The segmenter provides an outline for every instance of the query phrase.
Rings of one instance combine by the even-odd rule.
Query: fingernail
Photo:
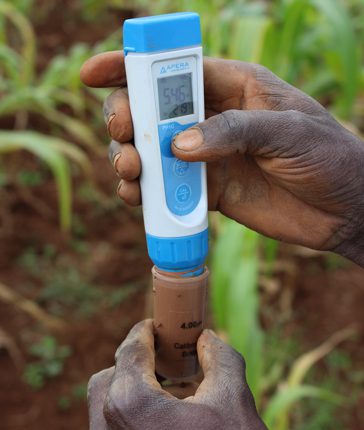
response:
[[[117,189],[117,194],[119,197],[120,198],[121,198],[119,193],[123,184],[123,180],[121,181],[120,182]]]
[[[120,159],[122,155],[122,153],[120,152],[115,155],[113,160],[114,168],[118,177],[121,177],[118,171],[117,164]]]
[[[111,128],[111,123],[115,117],[117,115],[114,113],[112,114],[108,117],[107,126],[108,131],[109,135],[111,135],[110,126]]]
[[[186,151],[191,151],[195,150],[201,146],[204,141],[203,135],[200,129],[192,129],[183,132],[175,136],[172,142],[178,149]]]

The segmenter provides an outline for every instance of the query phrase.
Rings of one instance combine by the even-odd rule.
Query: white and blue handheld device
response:
[[[200,162],[190,163],[176,159],[171,150],[171,141],[175,135],[199,122],[204,120],[204,95],[200,19],[197,13],[188,12],[125,20],[123,30],[125,63],[131,112],[133,121],[135,146],[140,156],[142,167],[140,180],[144,221],[149,255],[158,269],[168,272],[176,272],[183,276],[195,276],[201,274],[208,249],[207,189],[205,163]]]

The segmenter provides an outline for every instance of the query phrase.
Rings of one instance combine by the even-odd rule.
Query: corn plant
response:
[[[85,177],[91,180],[91,165],[85,153],[72,144],[59,138],[52,137],[43,135],[40,133],[29,131],[0,131],[0,155],[20,150],[27,150],[33,153],[48,165],[54,175],[58,189],[59,205],[60,211],[60,225],[63,230],[69,230],[71,223],[71,189],[70,170],[69,159],[78,163],[83,170]]]
[[[2,95],[0,105],[0,115],[15,115],[18,120],[16,124],[18,129],[26,128],[28,111],[39,114],[48,120],[50,124],[62,129],[80,143],[96,150],[100,143],[98,139],[90,127],[80,120],[57,110],[57,105],[67,105],[72,109],[76,116],[80,116],[85,109],[80,96],[77,92],[77,87],[81,86],[78,76],[79,69],[82,64],[90,55],[90,50],[82,45],[74,48],[67,62],[67,69],[65,74],[65,64],[58,58],[51,62],[48,69],[38,78],[35,73],[36,61],[36,39],[32,26],[26,17],[9,2],[0,0],[0,11],[17,29],[22,41],[22,47],[20,52],[11,47],[11,42],[7,41],[6,27],[4,19],[1,23],[0,31],[3,42],[0,46],[0,59],[1,69],[4,76],[0,84],[0,90]]]
[[[263,332],[259,322],[259,293],[257,287],[260,249],[263,241],[260,235],[230,220],[221,219],[219,234],[212,252],[211,268],[212,292],[212,303],[217,329],[224,332],[227,336],[229,343],[245,357],[247,368],[247,380],[255,399],[257,408],[261,410],[263,419],[270,430],[288,430],[290,413],[296,402],[305,398],[314,398],[331,402],[340,405],[344,403],[344,399],[339,395],[316,386],[305,384],[304,380],[309,370],[320,359],[330,352],[337,344],[356,333],[351,327],[335,334],[323,344],[314,350],[300,356],[291,366],[287,376],[285,378],[285,367],[287,363],[287,357],[277,354],[273,355],[268,347],[271,331]],[[278,332],[278,341],[274,347],[284,349],[284,342]],[[269,394],[269,401],[263,401]]]
[[[262,364],[263,334],[259,322],[259,299],[257,291],[257,280],[259,263],[258,248],[260,238],[258,234],[231,221],[223,219],[222,226],[213,251],[213,255],[211,263],[212,293],[212,303],[217,329],[228,332],[229,342],[233,347],[244,355],[248,366],[247,379],[258,406],[260,397],[260,376],[262,372]]]
[[[93,50],[85,44],[78,44],[71,48],[68,56],[56,56],[39,77],[36,73],[36,38],[31,24],[24,14],[30,11],[32,0],[18,0],[14,2],[0,1],[0,70],[2,75],[0,81],[0,116],[11,115],[15,117],[15,131],[0,131],[0,154],[23,150],[30,151],[47,164],[53,173],[58,187],[60,224],[62,229],[69,230],[71,223],[71,175],[70,162],[78,164],[88,181],[92,181],[91,166],[85,152],[76,145],[59,137],[51,137],[41,133],[27,130],[29,113],[35,113],[48,120],[51,133],[57,135],[65,133],[79,143],[100,154],[104,154],[105,150],[90,126],[86,124],[86,110],[92,111],[94,119],[99,117],[101,99],[109,92],[90,90],[92,97],[87,96],[79,79],[79,70],[84,61],[98,51],[116,48],[116,38],[112,37]],[[7,33],[8,21],[14,26],[20,37],[21,42],[20,47],[13,47]],[[71,108],[72,114],[65,114],[57,108],[61,105]]]

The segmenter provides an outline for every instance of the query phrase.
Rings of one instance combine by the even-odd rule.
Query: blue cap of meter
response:
[[[123,27],[124,55],[129,52],[148,53],[152,52],[185,47],[201,44],[200,18],[197,13],[189,12],[170,14],[126,20]]]

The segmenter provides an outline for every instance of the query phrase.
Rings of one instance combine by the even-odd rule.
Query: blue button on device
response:
[[[176,191],[176,198],[178,202],[182,203],[186,202],[190,199],[191,195],[191,189],[189,185],[187,184],[183,184],[179,186]]]
[[[189,162],[184,161],[177,159],[174,164],[174,174],[180,177],[185,176],[188,171],[189,167]]]
[[[176,215],[183,216],[190,214],[197,206],[201,198],[201,164],[197,162],[190,163],[179,160],[173,154],[171,150],[171,144],[172,138],[176,133],[177,129],[179,133],[196,124],[194,123],[186,124],[182,125],[177,122],[171,122],[166,125],[162,124],[158,126],[162,163],[166,201],[168,207],[171,212]]]

